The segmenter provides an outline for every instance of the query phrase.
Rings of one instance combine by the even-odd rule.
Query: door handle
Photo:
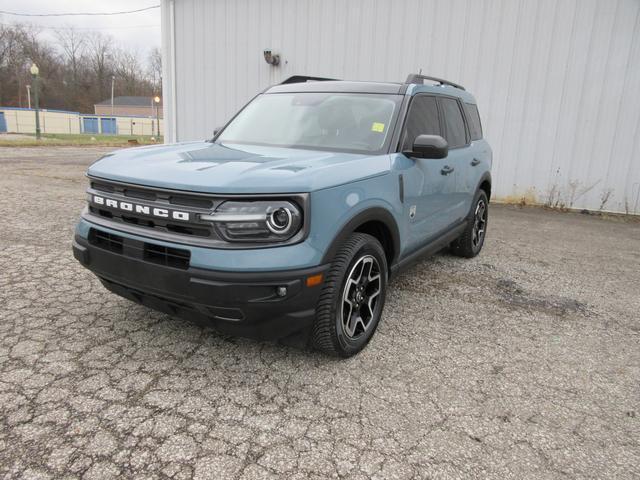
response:
[[[441,174],[443,175],[447,175],[453,172],[454,170],[454,168],[447,165],[448,166],[444,166],[441,170]]]
[[[480,164],[481,162],[481,161],[475,158],[471,161],[471,166],[476,166]]]

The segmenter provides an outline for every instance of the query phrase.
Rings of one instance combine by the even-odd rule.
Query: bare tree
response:
[[[19,33],[22,57],[16,63],[15,77],[18,83],[17,99],[21,102],[25,90],[24,86],[32,81],[29,71],[31,64],[35,63],[40,68],[40,78],[41,106],[46,106],[48,102],[59,103],[62,75],[64,68],[60,63],[58,54],[52,44],[40,41],[41,30],[34,25],[21,25],[15,28]]]
[[[0,24],[0,105],[3,105],[11,101],[11,94],[20,93],[16,73],[19,73],[21,66],[25,63],[24,54],[20,40],[21,32],[17,29]],[[19,97],[18,104],[21,104]]]
[[[158,93],[161,92],[162,86],[162,57],[160,49],[157,47],[153,47],[150,52],[148,57],[149,69],[149,75],[150,79],[154,92]]]
[[[36,63],[40,71],[40,105],[44,108],[54,108],[87,112],[92,112],[94,104],[107,98],[110,92],[111,76],[116,75],[115,95],[142,95],[149,96],[160,93],[161,71],[161,53],[156,49],[142,63],[137,52],[123,48],[115,48],[113,37],[98,33],[84,33],[72,28],[58,29],[55,43],[41,39],[41,31],[33,26],[25,24],[0,25],[0,106],[26,106],[26,88],[32,81],[29,69],[32,63]]]
[[[55,31],[58,42],[58,46],[62,51],[64,59],[70,69],[71,77],[71,81],[73,88],[77,88],[79,81],[79,74],[86,46],[86,36],[80,33],[73,27],[66,27]]]
[[[143,89],[141,84],[142,78],[142,69],[137,52],[120,49],[116,51],[115,60],[115,73],[119,80],[120,91],[126,95],[142,95],[144,90],[148,91],[144,93],[150,93],[147,89]]]
[[[95,84],[97,97],[101,100],[107,97],[109,90],[109,80],[114,71],[113,60],[113,49],[112,47],[113,39],[99,32],[93,32],[88,36],[87,47],[87,54],[91,71],[95,79]]]

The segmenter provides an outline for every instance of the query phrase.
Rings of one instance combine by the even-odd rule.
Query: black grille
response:
[[[144,243],[144,260],[153,263],[174,268],[187,269],[189,268],[190,252],[187,250],[178,249],[170,247],[166,247],[159,245]]]
[[[213,206],[213,201],[209,199],[203,198],[192,197],[176,195],[172,195],[168,198],[170,203],[176,205],[186,206],[205,209],[211,209]]]
[[[152,220],[147,217],[141,217],[126,215],[120,212],[107,210],[103,209],[99,209],[93,206],[89,206],[89,210],[92,214],[121,223],[125,223],[137,226],[155,229],[184,235],[201,237],[205,238],[214,237],[213,231],[211,225],[190,223],[171,223],[161,219],[156,219]]]
[[[113,213],[107,210],[99,209],[96,208],[90,205],[89,209],[91,212],[97,215],[101,216],[105,218],[113,218]]]
[[[137,258],[152,263],[164,266],[181,269],[188,269],[190,261],[190,251],[185,249],[173,248],[123,237],[118,235],[91,228],[88,237],[90,244],[101,249],[133,258]]]
[[[191,225],[175,224],[167,224],[166,229],[171,232],[181,234],[195,236],[203,237],[207,237],[211,236],[211,230],[206,228],[201,228],[195,227]]]
[[[193,195],[176,194],[167,192],[158,191],[146,188],[122,187],[116,184],[110,184],[101,182],[91,181],[91,187],[96,190],[111,193],[119,193],[127,197],[144,200],[151,201],[163,200],[171,204],[176,205],[186,206],[204,209],[211,209],[214,205],[214,201],[209,198]]]
[[[112,185],[104,184],[96,182],[91,182],[91,187],[96,190],[100,190],[99,191],[112,193],[116,190],[115,189]]]
[[[134,185],[125,185],[113,182],[92,180],[89,192],[89,200],[92,193],[99,195],[103,192],[113,194],[113,198],[133,203],[137,202],[150,208],[155,207],[164,209],[184,211],[190,213],[190,220],[187,222],[174,219],[147,215],[132,211],[124,211],[104,205],[89,204],[90,213],[117,223],[122,223],[155,230],[192,237],[199,237],[203,239],[218,239],[212,223],[199,220],[199,214],[209,214],[221,200],[212,198],[202,194],[195,194],[181,193],[147,187],[138,187]]]
[[[154,228],[155,224],[152,220],[148,220],[143,218],[126,216],[127,215],[120,215],[119,217],[123,222]],[[108,219],[113,217],[112,214]],[[102,216],[103,214],[101,211],[100,213]],[[107,212],[110,213],[112,212]]]
[[[123,237],[94,229],[91,229],[89,235],[89,243],[95,246],[115,253],[122,254],[123,252]]]
[[[126,188],[123,192],[125,196],[133,198],[146,200],[153,201],[157,200],[157,196],[155,193],[143,190]]]

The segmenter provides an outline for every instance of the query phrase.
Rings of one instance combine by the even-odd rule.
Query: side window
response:
[[[464,105],[466,111],[466,115],[470,131],[471,139],[474,140],[480,140],[483,136],[481,123],[478,110],[476,104],[466,103]]]
[[[463,146],[466,144],[466,135],[463,117],[458,103],[455,99],[447,98],[441,98],[441,104],[444,117],[445,133],[444,137],[447,141],[450,149]]]
[[[437,104],[435,97],[429,96],[419,95],[413,98],[407,118],[403,144],[403,150],[411,149],[414,141],[417,136],[422,134],[441,135]]]

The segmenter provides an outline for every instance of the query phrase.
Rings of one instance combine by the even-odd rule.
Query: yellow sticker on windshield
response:
[[[381,133],[384,132],[385,125],[384,123],[374,122],[372,125],[371,129],[372,131]]]

